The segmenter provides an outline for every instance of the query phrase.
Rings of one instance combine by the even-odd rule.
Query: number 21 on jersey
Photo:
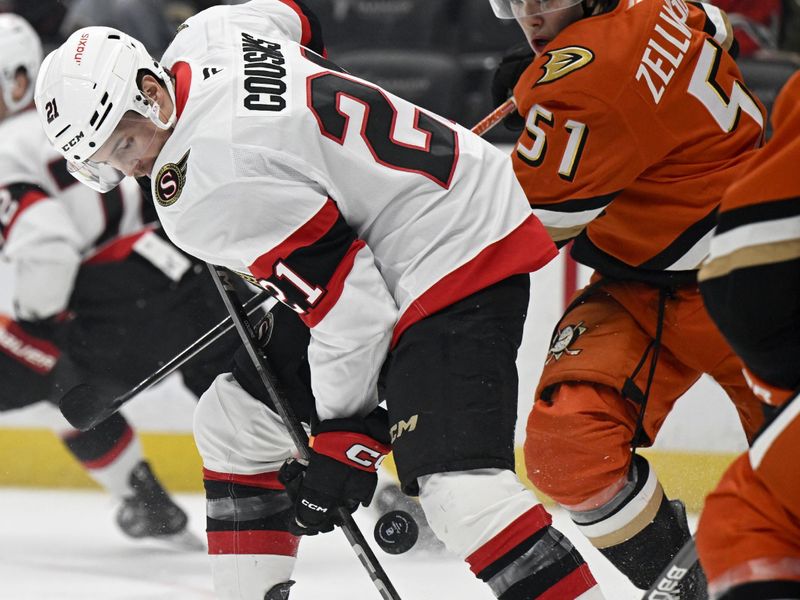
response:
[[[340,108],[341,97],[346,97],[365,106],[363,121],[360,125],[360,134],[375,161],[384,166],[392,169],[421,174],[446,190],[450,186],[458,159],[458,140],[456,131],[441,121],[414,107],[414,120],[411,129],[425,138],[421,146],[395,140],[395,135],[401,127],[409,127],[408,123],[402,124],[392,100],[380,88],[329,70],[309,77],[309,107],[318,121],[322,134],[340,144],[344,144],[350,116]]]

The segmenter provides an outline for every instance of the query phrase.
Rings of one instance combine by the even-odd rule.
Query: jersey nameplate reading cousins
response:
[[[252,111],[259,111],[265,114],[279,113],[287,107],[286,95],[288,74],[284,65],[285,59],[279,43],[268,41],[246,32],[241,31],[242,67],[240,71],[242,75],[238,106],[239,113],[245,115]]]

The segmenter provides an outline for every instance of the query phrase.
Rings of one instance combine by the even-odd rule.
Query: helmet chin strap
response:
[[[156,102],[152,100],[145,100],[144,103],[148,105],[147,116],[149,120],[161,130],[168,130],[176,123],[176,111],[173,106],[172,114],[168,118],[166,122],[161,120],[160,113],[160,105]]]

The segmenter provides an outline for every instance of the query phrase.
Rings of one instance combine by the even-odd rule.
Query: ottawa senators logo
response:
[[[161,167],[155,181],[155,197],[160,206],[167,207],[172,205],[179,199],[186,181],[187,166],[190,150],[187,150],[183,157],[176,163],[168,163]]]
[[[588,329],[584,325],[584,321],[580,321],[575,325],[569,325],[558,330],[555,334],[552,341],[545,364],[550,364],[553,360],[558,361],[564,354],[571,356],[580,354],[583,350],[571,348],[572,344]]]
[[[577,46],[571,46],[550,51],[545,53],[549,58],[548,62],[543,65],[544,74],[537,81],[535,85],[551,83],[589,65],[595,59],[594,55],[589,49]]]

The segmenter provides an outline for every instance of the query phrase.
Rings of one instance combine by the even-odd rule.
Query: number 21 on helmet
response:
[[[67,161],[69,170],[76,178],[98,191],[105,192],[117,186],[126,174],[105,162],[93,161],[92,157],[110,137],[128,112],[146,118],[162,130],[169,129],[175,122],[174,114],[165,121],[161,120],[158,104],[149,101],[139,89],[137,80],[143,71],[151,74],[162,82],[174,104],[175,92],[170,76],[149,54],[141,43],[121,31],[107,27],[87,27],[74,32],[62,46],[48,55],[43,62],[37,79],[34,100],[48,139]]]

